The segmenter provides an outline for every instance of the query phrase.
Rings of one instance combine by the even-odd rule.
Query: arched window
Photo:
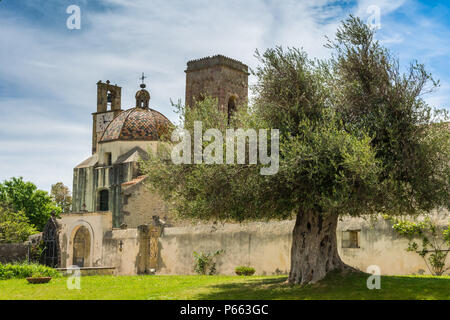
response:
[[[230,121],[231,117],[236,110],[236,97],[233,95],[229,97],[227,109],[228,115],[228,123],[230,123]]]
[[[99,198],[98,205],[99,211],[108,211],[109,209],[109,191],[107,190],[101,190],[99,193]]]

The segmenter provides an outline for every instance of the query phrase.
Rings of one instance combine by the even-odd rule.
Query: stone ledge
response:
[[[188,72],[202,69],[209,68],[216,66],[225,66],[248,74],[248,66],[237,60],[221,55],[217,55],[213,56],[210,56],[199,59],[193,60],[187,62],[187,68],[185,72]]]
[[[81,276],[100,275],[114,275],[116,270],[116,267],[80,267],[79,270],[80,270]],[[66,272],[70,270],[75,270],[77,269],[65,268],[56,268],[56,270],[62,273],[66,276],[69,275],[73,275],[73,272],[71,273]]]

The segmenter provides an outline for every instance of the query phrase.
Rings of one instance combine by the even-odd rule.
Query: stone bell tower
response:
[[[207,95],[218,99],[219,108],[230,115],[239,106],[246,103],[248,99],[248,66],[239,61],[220,55],[210,57],[206,57],[201,59],[189,61],[187,64],[186,75],[186,92],[185,103],[190,106],[194,106],[196,101],[202,100]]]
[[[99,81],[97,83],[97,112],[93,113],[92,112],[93,118],[92,151],[93,155],[96,151],[97,147],[97,143],[101,137],[103,132],[107,126],[113,119],[116,116],[121,112],[121,87],[115,85],[111,85],[109,80],[107,80],[106,83]]]

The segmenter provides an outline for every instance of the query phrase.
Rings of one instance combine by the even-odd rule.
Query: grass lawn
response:
[[[33,285],[27,283],[26,279],[0,280],[0,299],[170,299],[240,299],[244,300],[251,299],[450,299],[450,277],[412,276],[382,276],[380,290],[368,290],[366,286],[367,274],[352,274],[344,276],[337,274],[330,274],[326,279],[316,284],[302,287],[285,284],[286,276],[254,276],[250,277],[228,276],[87,276],[81,278],[81,290],[68,290],[66,284],[67,278],[53,278],[50,283]]]

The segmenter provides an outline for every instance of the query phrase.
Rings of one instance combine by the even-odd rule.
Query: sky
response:
[[[122,109],[134,107],[134,94],[139,88],[139,77],[143,71],[148,77],[146,83],[151,95],[150,107],[161,112],[174,122],[178,119],[171,105],[171,100],[184,102],[186,61],[216,54],[222,54],[241,61],[253,68],[258,65],[253,52],[277,46],[303,48],[311,57],[327,58],[331,52],[323,46],[327,37],[332,38],[341,21],[351,13],[369,23],[378,23],[377,39],[400,59],[401,66],[405,68],[415,59],[424,64],[441,83],[440,89],[424,99],[435,107],[450,109],[450,4],[445,1],[414,1],[390,0],[372,1],[228,0],[18,0],[0,0],[0,181],[19,176],[34,183],[41,189],[49,191],[52,184],[60,181],[72,188],[73,168],[91,155],[92,112],[96,112],[96,82],[108,80],[122,87]],[[66,22],[71,14],[65,11],[72,4],[80,7],[80,29],[68,29]],[[250,84],[256,80],[250,77]]]

